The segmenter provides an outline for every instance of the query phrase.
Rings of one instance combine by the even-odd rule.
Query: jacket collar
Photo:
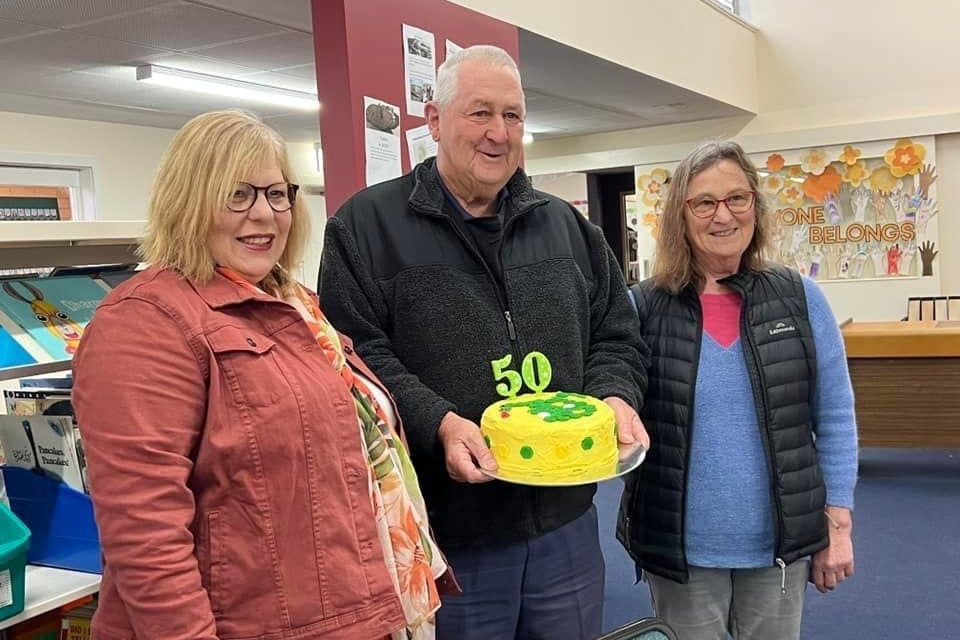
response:
[[[219,273],[215,271],[213,277],[207,282],[202,284],[194,280],[188,280],[190,285],[211,309],[219,309],[230,305],[239,304],[252,300],[277,301],[274,297],[263,294],[257,294],[237,285]]]
[[[429,158],[415,167],[412,173],[415,183],[408,202],[411,209],[420,213],[431,215],[443,215],[445,197],[438,173],[434,170],[437,158]],[[521,213],[548,200],[538,197],[528,177],[522,169],[518,168],[505,186],[509,194],[510,209],[517,213]]]

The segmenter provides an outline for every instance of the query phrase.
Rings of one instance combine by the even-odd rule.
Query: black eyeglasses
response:
[[[253,207],[260,193],[263,192],[267,203],[274,212],[281,213],[290,211],[295,201],[300,185],[283,182],[263,187],[259,187],[245,182],[239,182],[228,198],[225,208],[236,213],[245,213]]]
[[[725,198],[714,198],[710,196],[699,196],[685,201],[691,212],[696,216],[702,218],[711,218],[716,215],[719,205],[723,202],[732,214],[740,214],[748,212],[755,202],[756,194],[752,189],[747,191],[739,191],[732,193]]]

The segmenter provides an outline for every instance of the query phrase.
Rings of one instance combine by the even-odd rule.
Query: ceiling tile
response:
[[[206,57],[218,59],[228,62],[267,71],[279,68],[310,64],[315,61],[312,35],[289,31],[282,34],[253,39],[242,42],[190,50]]]
[[[142,62],[188,71],[231,78],[238,78],[249,74],[261,72],[258,69],[229,63],[224,61],[192,54],[178,53],[165,53],[144,58]]]
[[[207,46],[276,33],[280,28],[264,22],[220,10],[189,4],[174,4],[158,7],[152,10],[84,25],[73,30],[89,34],[165,49],[180,50]]]
[[[158,50],[107,39],[86,36],[67,31],[55,31],[7,42],[0,42],[0,67],[9,64],[34,64],[71,69],[78,69],[106,64],[116,64],[156,54]]]
[[[303,79],[309,79],[316,83],[316,70],[314,63],[289,67],[274,68],[274,71],[287,75],[294,76]]]
[[[8,20],[0,19],[0,40],[9,38],[20,37],[28,34],[41,32],[46,28],[35,25]]]
[[[168,3],[161,0],[98,0],[94,2],[83,0],[3,0],[0,4],[0,18],[6,18],[45,26],[58,27],[90,21]]]
[[[308,93],[316,94],[317,90],[315,79],[310,80],[275,72],[260,72],[252,74],[240,76],[237,78],[244,81]]]

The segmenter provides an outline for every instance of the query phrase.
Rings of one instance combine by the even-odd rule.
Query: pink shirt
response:
[[[733,345],[740,335],[740,319],[742,304],[742,299],[738,293],[716,294],[705,294],[700,294],[700,300],[703,311],[703,329],[719,344],[726,349]]]

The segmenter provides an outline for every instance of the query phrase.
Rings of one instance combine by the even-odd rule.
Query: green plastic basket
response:
[[[0,504],[0,620],[16,615],[24,610],[25,572],[26,559],[30,538],[30,530],[4,505]]]

